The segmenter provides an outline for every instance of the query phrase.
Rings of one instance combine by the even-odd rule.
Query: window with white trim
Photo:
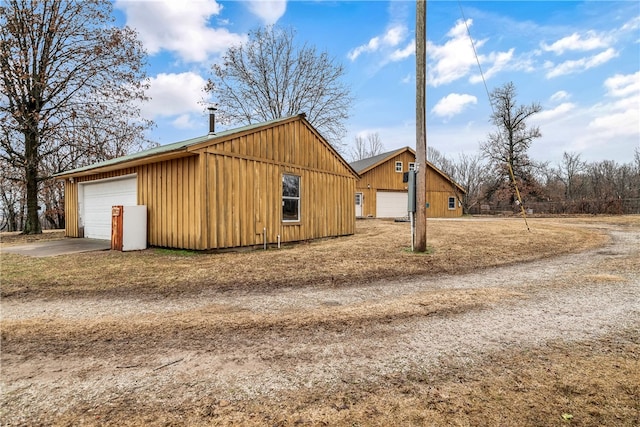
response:
[[[282,181],[282,222],[295,222],[300,221],[300,177],[296,175],[283,174]]]
[[[403,165],[402,161],[396,161],[395,164],[395,171],[399,173],[402,173],[403,171]]]
[[[448,209],[450,210],[454,210],[455,208],[455,197],[449,197],[448,200]]]
[[[415,170],[415,162],[409,162],[408,165],[408,170],[411,171]]]

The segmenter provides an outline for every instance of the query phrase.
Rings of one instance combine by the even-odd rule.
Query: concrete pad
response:
[[[10,253],[35,257],[46,257],[85,252],[104,250],[110,250],[112,243],[108,240],[103,240],[83,238],[64,238],[66,239],[33,242],[14,246],[0,248],[0,252],[5,253]]]

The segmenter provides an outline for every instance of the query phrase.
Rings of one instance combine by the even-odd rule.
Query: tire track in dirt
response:
[[[8,425],[17,425],[45,413],[51,416],[79,406],[107,404],[115,399],[130,399],[134,402],[153,404],[192,402],[213,394],[221,398],[268,396],[283,390],[316,387],[330,388],[344,382],[369,381],[406,371],[435,372],[442,362],[474,363],[493,353],[513,348],[524,348],[558,340],[569,342],[596,338],[618,330],[640,330],[640,253],[640,233],[611,227],[612,243],[606,247],[584,253],[461,275],[387,281],[346,288],[317,290],[312,287],[274,291],[267,294],[239,295],[202,294],[199,298],[176,299],[164,313],[181,312],[205,307],[213,301],[240,311],[269,317],[290,316],[321,308],[330,314],[332,309],[366,303],[390,302],[424,292],[494,288],[515,291],[520,295],[433,314],[418,311],[409,316],[371,317],[368,322],[358,318],[336,324],[331,328],[312,322],[300,329],[276,323],[272,328],[231,328],[221,337],[204,335],[185,346],[185,336],[153,337],[157,344],[126,354],[127,342],[115,352],[105,352],[106,346],[96,345],[81,356],[64,356],[64,352],[23,357],[3,343],[2,418]],[[48,306],[58,317],[82,322],[90,313],[80,315],[73,301],[50,301]],[[136,312],[140,301],[112,301],[105,302],[122,318]],[[11,314],[16,319],[27,317],[13,301]],[[95,316],[109,308],[96,303],[88,309]]]

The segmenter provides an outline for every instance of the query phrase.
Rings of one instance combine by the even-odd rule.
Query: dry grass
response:
[[[157,406],[150,400],[136,400],[135,411],[124,414],[117,407],[132,407],[125,397],[115,399],[112,405],[80,408],[55,420],[54,425],[110,425],[133,426],[149,425],[252,426],[488,426],[636,426],[640,424],[640,342],[636,331],[624,331],[620,334],[595,341],[576,343],[569,346],[561,342],[538,348],[515,350],[493,355],[482,363],[473,365],[448,363],[436,375],[418,370],[388,377],[378,382],[345,383],[331,390],[311,389],[280,393],[277,399],[267,398],[231,400],[219,399],[212,395],[197,402]]]
[[[176,250],[154,249],[133,253],[97,252],[50,258],[31,258],[2,253],[2,297],[42,297],[103,295],[113,297],[134,292],[140,295],[176,295],[201,292],[206,289],[260,292],[276,288],[311,285],[318,286],[347,286],[355,282],[371,282],[376,280],[430,274],[467,272],[485,268],[571,253],[602,245],[608,239],[604,234],[556,221],[530,220],[531,232],[527,232],[523,222],[517,219],[482,220],[428,221],[428,236],[429,254],[415,254],[410,251],[410,230],[408,224],[374,220],[358,221],[356,235],[288,245],[279,249],[213,253],[202,253]]]
[[[25,235],[20,232],[0,232],[0,244],[3,246],[10,246],[27,243],[41,241],[60,239],[64,237],[64,230],[43,230],[43,234],[29,235]]]
[[[237,402],[221,407],[220,402],[211,402],[209,418],[199,414],[192,418],[195,423],[216,425],[299,425],[378,426],[402,425],[427,426],[528,426],[575,425],[636,426],[640,423],[640,384],[630,378],[640,379],[640,343],[636,331],[628,331],[621,336],[609,337],[597,342],[584,342],[568,347],[561,342],[546,347],[493,355],[485,363],[473,366],[450,364],[436,376],[418,372],[386,378],[383,384],[360,384],[356,387],[345,387],[322,396],[315,392],[289,394],[275,410],[266,402]]]
[[[373,326],[381,323],[398,322],[418,316],[444,315],[471,310],[482,306],[523,295],[513,291],[501,289],[473,289],[469,290],[447,290],[424,292],[390,300],[353,304],[345,306],[324,306],[298,311],[285,312],[276,316],[214,304],[187,311],[127,316],[125,322],[119,317],[105,317],[82,320],[40,317],[34,319],[3,322],[5,343],[10,344],[12,351],[25,357],[33,357],[43,350],[49,354],[85,356],[97,353],[103,356],[120,354],[125,351],[131,355],[147,354],[167,347],[167,337],[179,337],[182,349],[189,348],[212,351],[233,336],[242,333],[245,338],[258,338],[266,333],[277,331],[281,337],[304,340],[304,336],[312,331],[339,332],[354,329],[370,331]]]
[[[332,290],[366,287],[374,281],[476,271],[601,247],[610,241],[603,224],[640,230],[640,216],[530,219],[530,234],[519,219],[429,221],[429,254],[411,254],[408,223],[360,220],[354,236],[289,245],[280,250],[203,253],[157,249],[128,253],[100,252],[50,258],[31,258],[2,253],[2,304],[21,303],[34,315],[2,320],[2,374],[3,406],[23,413],[23,419],[0,408],[0,421],[3,425],[224,426],[411,426],[640,426],[640,335],[636,329],[621,329],[595,339],[550,342],[535,346],[510,346],[499,351],[487,351],[471,360],[459,357],[441,360],[434,366],[409,366],[366,377],[346,368],[337,381],[247,396],[211,382],[230,362],[250,372],[252,360],[281,373],[308,364],[323,366],[329,356],[319,353],[335,339],[352,344],[339,359],[348,362],[362,353],[363,361],[395,343],[393,333],[416,319],[433,318],[453,319],[495,305],[532,300],[542,288],[577,289],[585,285],[624,286],[640,273],[638,249],[625,256],[614,256],[553,279],[533,290],[529,286],[433,289],[333,305],[321,304],[263,312],[227,302],[272,293],[288,294],[302,287]],[[117,304],[171,303],[182,298],[186,300],[210,299],[205,303],[172,311],[69,317],[39,311],[39,303],[51,301],[82,306],[96,301]],[[175,354],[198,354],[183,370],[162,369],[159,359],[180,360]],[[59,395],[71,396],[62,408],[48,409],[44,402]],[[379,346],[359,346],[372,340]],[[204,378],[191,371],[200,368]],[[127,370],[134,379],[127,384]]]

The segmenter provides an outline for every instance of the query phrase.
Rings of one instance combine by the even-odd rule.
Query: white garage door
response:
[[[382,192],[378,191],[376,194],[376,216],[379,218],[395,218],[408,216],[408,192]]]
[[[112,206],[120,205],[125,206],[132,206],[137,205],[137,178],[134,176],[128,178],[90,183],[82,185],[84,195],[82,199],[81,212],[81,216],[84,226],[84,237],[90,238],[111,240],[111,216]]]

